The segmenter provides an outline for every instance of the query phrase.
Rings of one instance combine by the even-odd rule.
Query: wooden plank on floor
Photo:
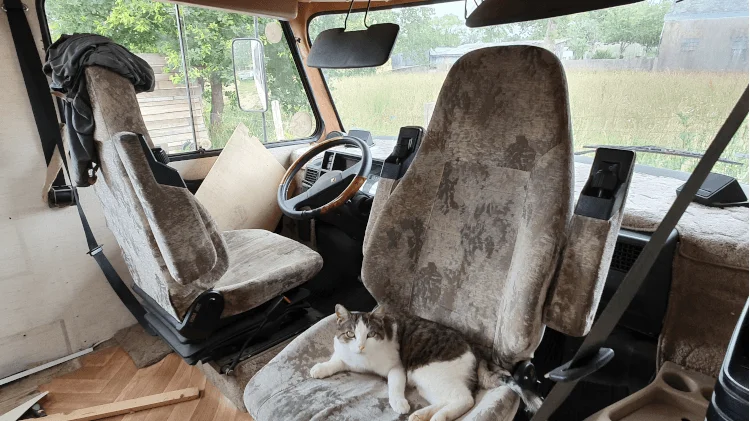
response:
[[[200,391],[196,388],[189,388],[146,396],[129,400],[119,401],[93,407],[76,410],[68,414],[61,414],[51,415],[46,418],[47,421],[92,421],[119,415],[128,414],[138,411],[143,411],[164,406],[197,399],[200,397]]]

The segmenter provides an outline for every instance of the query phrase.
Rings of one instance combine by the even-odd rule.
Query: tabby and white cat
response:
[[[310,371],[311,377],[321,379],[346,371],[377,374],[388,379],[389,404],[398,414],[407,414],[410,410],[410,405],[405,397],[405,388],[407,384],[414,386],[430,405],[415,412],[409,417],[409,421],[453,421],[471,409],[474,404],[473,393],[477,387],[492,388],[505,385],[521,395],[528,411],[534,412],[541,404],[541,399],[530,391],[521,389],[506,371],[490,371],[485,361],[477,358],[470,344],[455,330],[418,317],[388,313],[382,305],[372,312],[350,312],[341,305],[336,305],[337,332],[334,338],[334,352],[329,361],[316,364]]]

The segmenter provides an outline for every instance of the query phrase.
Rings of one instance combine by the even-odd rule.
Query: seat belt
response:
[[[614,294],[571,361],[549,373],[550,379],[559,379],[548,395],[540,408],[531,421],[547,421],[569,395],[580,380],[600,367],[599,362],[611,359],[612,350],[601,347],[615,327],[640,288],[651,269],[668,237],[693,199],[715,164],[745,119],[748,113],[748,87],[744,92],[692,173],[667,213]]]
[[[42,63],[32,33],[25,15],[28,7],[19,0],[4,0],[3,10],[7,15],[8,21],[25,84],[29,97],[37,99],[30,102],[41,140],[46,163],[49,164],[54,154],[54,149],[56,144],[55,139],[60,136],[58,119],[54,104],[51,100],[50,91],[46,77],[42,71]],[[49,124],[52,120],[56,124]],[[45,100],[41,100],[44,95]]]
[[[146,311],[117,273],[103,252],[103,247],[97,242],[81,205],[77,190],[71,180],[58,119],[51,96],[47,79],[42,70],[42,64],[32,32],[25,15],[27,8],[20,0],[4,0],[3,9],[6,13],[19,62],[38,132],[43,144],[51,147],[44,147],[46,162],[50,163],[56,147],[71,185],[74,202],[77,208],[89,250],[88,254],[94,258],[112,288],[138,322],[149,334],[154,335],[152,328],[145,318]]]

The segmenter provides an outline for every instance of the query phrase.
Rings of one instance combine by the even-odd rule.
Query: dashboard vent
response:
[[[309,187],[313,185],[317,180],[319,175],[318,176],[318,171],[315,169],[307,168],[305,172],[304,178],[304,182],[303,184],[307,185]]]
[[[621,242],[616,242],[615,248],[610,266],[610,270],[615,270],[621,272],[628,272],[633,265],[643,249],[643,246],[630,244]]]

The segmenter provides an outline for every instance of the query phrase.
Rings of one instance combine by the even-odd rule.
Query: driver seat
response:
[[[259,325],[258,317],[273,299],[281,297],[312,278],[322,267],[323,261],[318,253],[295,241],[265,230],[253,229],[220,232],[211,216],[186,188],[157,182],[152,155],[150,150],[153,146],[143,120],[133,86],[123,77],[102,67],[91,66],[85,69],[95,124],[94,138],[100,164],[94,189],[101,203],[107,225],[117,240],[134,282],[134,289],[140,296],[147,311],[146,318],[163,338],[191,364],[201,357],[194,343],[205,342],[216,331],[241,319],[254,321],[246,325],[248,329]],[[235,329],[230,336],[239,336],[243,341],[248,330]],[[163,165],[162,171],[168,171],[181,182],[181,177],[170,167]]]
[[[491,47],[467,53],[453,65],[442,87],[429,128],[407,173],[398,181],[380,179],[364,246],[363,282],[378,302],[459,330],[485,358],[511,371],[517,363],[531,359],[547,324],[564,333],[579,336],[587,334],[597,306],[608,261],[613,245],[611,227],[618,228],[620,215],[606,222],[584,217],[571,221],[573,188],[572,138],[566,81],[561,62],[548,50],[529,46]],[[254,376],[245,389],[245,405],[255,421],[288,420],[406,420],[390,407],[385,379],[369,375],[343,372],[319,381],[309,376],[311,366],[330,359],[337,322],[332,314],[299,336]],[[477,392],[474,406],[461,420],[512,420],[521,400],[510,388],[503,386]],[[413,388],[406,387],[411,413],[427,404]],[[576,238],[585,240],[580,248],[566,240]],[[577,257],[567,264],[562,255]]]

